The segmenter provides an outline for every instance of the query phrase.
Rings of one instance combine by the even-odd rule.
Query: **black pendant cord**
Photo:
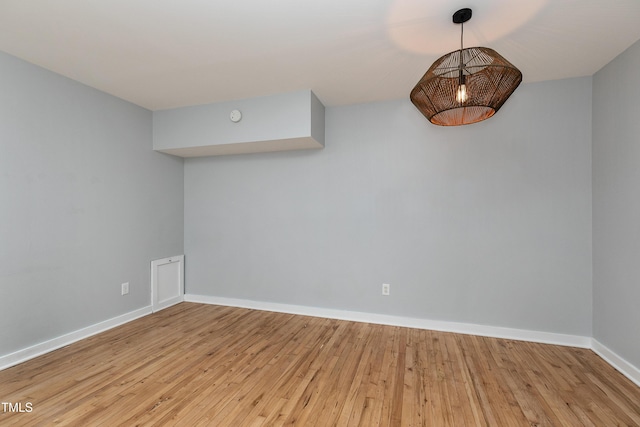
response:
[[[465,84],[464,68],[463,57],[463,42],[464,26],[464,22],[461,22],[461,47],[460,51],[459,70],[459,84],[461,85]]]

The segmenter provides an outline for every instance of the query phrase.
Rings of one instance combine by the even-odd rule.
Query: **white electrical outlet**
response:
[[[129,282],[126,282],[121,284],[121,295],[125,295],[129,293]]]
[[[387,283],[383,284],[382,285],[382,295],[388,296],[389,294],[390,296],[390,284],[385,284]]]

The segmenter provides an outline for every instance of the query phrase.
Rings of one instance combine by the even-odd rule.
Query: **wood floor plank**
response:
[[[344,388],[349,388],[344,402],[344,409],[341,416],[338,420],[338,425],[361,425],[361,420],[367,409],[367,398],[365,393],[366,387],[363,385],[369,383],[370,370],[369,365],[371,357],[372,343],[375,341],[374,326],[370,324],[365,324],[366,328],[362,329],[362,333],[357,344],[357,351],[353,352],[355,357],[353,358],[354,372],[350,386]]]
[[[457,359],[458,355],[457,348],[455,344],[455,335],[450,333],[438,333],[440,336],[439,343],[441,348],[443,364],[442,366],[444,382],[443,386],[446,388],[447,398],[447,406],[451,412],[450,413],[449,419],[452,426],[483,425],[478,418],[478,414],[474,409],[474,405],[469,402],[469,382],[461,368]]]
[[[360,425],[367,427],[375,427],[386,424],[382,423],[382,415],[385,401],[384,396],[386,379],[388,378],[391,353],[393,328],[376,325],[376,340],[372,346],[371,351],[373,353],[370,368],[370,373],[368,377],[368,383],[364,385],[367,402],[367,410],[361,419]]]
[[[189,303],[182,303],[0,372],[0,401],[34,405],[31,412],[0,411],[0,426],[67,425],[111,426],[115,425],[228,426],[454,426],[640,426],[640,389],[590,350],[396,327]]]

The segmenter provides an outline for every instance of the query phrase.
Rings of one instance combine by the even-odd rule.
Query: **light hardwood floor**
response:
[[[640,389],[589,350],[439,332],[188,303],[183,303],[0,372],[0,401],[32,403],[33,412],[13,413],[0,411],[0,425],[69,425],[92,426],[174,425],[195,426],[490,426],[593,426],[640,425]]]

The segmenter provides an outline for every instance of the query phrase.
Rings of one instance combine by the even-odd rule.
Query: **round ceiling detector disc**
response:
[[[239,122],[241,120],[242,116],[241,112],[240,111],[236,109],[236,110],[231,111],[230,116],[230,120],[235,123]]]

